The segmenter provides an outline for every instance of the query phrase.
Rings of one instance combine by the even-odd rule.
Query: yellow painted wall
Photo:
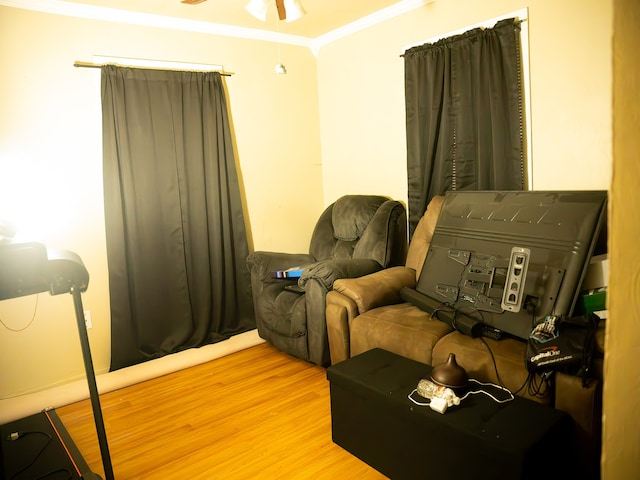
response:
[[[89,333],[94,364],[98,374],[108,370],[110,358],[110,319],[102,192],[101,111],[98,69],[74,68],[75,60],[91,61],[93,55],[218,64],[234,74],[226,82],[242,183],[246,194],[246,204],[254,249],[307,252],[312,229],[323,208],[318,111],[316,59],[307,47],[281,45],[281,58],[289,73],[277,76],[274,71],[279,49],[275,43],[113,23],[0,7],[0,217],[34,226],[31,231],[49,247],[74,251],[82,258],[90,274],[89,288],[83,296],[84,307],[90,310],[94,327]],[[0,399],[85,378],[71,296],[42,294],[0,302],[0,319],[12,329],[20,329],[30,323],[37,302],[35,318],[28,328],[16,333],[0,325]]]

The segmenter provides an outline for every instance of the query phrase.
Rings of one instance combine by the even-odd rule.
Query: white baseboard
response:
[[[187,350],[152,360],[136,365],[96,376],[97,390],[102,394],[210,361],[265,342],[258,335],[257,330],[251,330],[214,344]],[[89,398],[89,391],[86,378],[50,389],[0,400],[0,424],[4,424],[39,412],[48,407],[56,408]]]

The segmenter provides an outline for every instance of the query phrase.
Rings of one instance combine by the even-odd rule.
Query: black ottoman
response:
[[[333,441],[391,479],[518,479],[561,478],[569,473],[573,458],[569,416],[562,412],[517,396],[513,401],[501,404],[482,394],[471,395],[442,415],[426,407],[416,405],[407,398],[421,378],[430,378],[431,366],[411,360],[381,349],[374,349],[327,368],[330,389]]]

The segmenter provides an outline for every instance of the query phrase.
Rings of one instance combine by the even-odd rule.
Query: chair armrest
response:
[[[337,279],[333,285],[333,290],[328,292],[326,298],[326,320],[331,362],[335,364],[350,358],[350,325],[352,320],[361,313],[378,306],[393,304],[402,302],[399,292],[404,286],[415,287],[415,270],[407,267],[391,267],[361,277]]]
[[[335,364],[350,358],[350,333],[349,326],[352,319],[358,315],[358,309],[355,302],[335,290],[327,292],[326,301],[326,320],[331,364]]]
[[[333,259],[323,260],[306,266],[298,282],[303,289],[310,280],[315,280],[327,291],[332,290],[335,281],[339,279],[359,277],[365,275],[381,270],[381,265],[374,260],[368,259],[362,259],[347,258],[343,259]]]
[[[315,260],[308,254],[295,254],[275,252],[257,251],[249,254],[246,260],[247,267],[252,274],[257,275],[261,282],[267,283],[276,282],[280,282],[283,280],[273,278],[273,272],[280,270],[285,270],[294,267],[307,265]]]
[[[406,286],[412,288],[416,286],[415,271],[413,268],[400,266],[388,268],[365,276],[357,278],[340,279],[335,281],[333,289],[353,301],[357,306],[360,314],[372,309],[380,306],[400,303],[403,301],[400,295],[400,290]]]

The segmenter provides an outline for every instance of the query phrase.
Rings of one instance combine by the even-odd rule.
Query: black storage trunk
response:
[[[330,388],[333,441],[391,479],[506,479],[561,478],[569,472],[573,457],[570,436],[570,418],[565,413],[523,398],[500,404],[483,394],[470,395],[458,406],[451,407],[443,414],[413,403],[407,398],[421,378],[430,378],[431,367],[380,349],[374,349],[328,368],[327,372]]]

